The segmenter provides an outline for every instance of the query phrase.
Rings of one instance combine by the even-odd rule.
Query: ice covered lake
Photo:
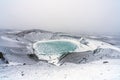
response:
[[[64,55],[71,53],[69,52],[74,52],[78,50],[79,50],[79,43],[77,41],[67,40],[50,40],[46,41],[39,41],[33,44],[33,49],[34,47],[35,52],[39,59],[51,61],[55,60],[54,61],[55,63],[57,59],[58,61],[61,57],[62,56],[66,56]]]

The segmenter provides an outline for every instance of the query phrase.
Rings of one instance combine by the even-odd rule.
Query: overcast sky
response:
[[[102,32],[108,32],[113,33],[120,32],[120,0],[0,0],[0,28],[10,28],[14,29],[18,28],[23,29],[40,28],[41,29],[53,31],[72,32],[78,32],[82,31],[89,32],[93,32],[97,31]]]

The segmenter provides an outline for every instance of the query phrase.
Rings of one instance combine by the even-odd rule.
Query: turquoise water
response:
[[[38,50],[39,54],[49,55],[52,54],[61,54],[61,55],[66,53],[75,51],[77,47],[77,45],[71,42],[67,41],[50,41],[46,42],[40,42],[36,44],[37,52]]]

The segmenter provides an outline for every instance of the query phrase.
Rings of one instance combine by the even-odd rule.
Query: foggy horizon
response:
[[[49,31],[60,32],[76,33],[83,32],[89,33],[93,32],[98,33],[116,34],[120,33],[120,1],[118,0],[95,0],[62,0],[58,1],[54,0],[22,0],[18,1],[14,0],[1,0],[0,3],[0,29],[40,29]]]

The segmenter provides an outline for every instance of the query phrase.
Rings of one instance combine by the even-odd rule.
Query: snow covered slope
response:
[[[117,47],[111,43],[107,43],[108,39],[112,40],[112,38],[110,37],[106,39],[103,40],[101,37],[97,36],[98,37],[92,36],[87,37],[83,36],[75,36],[70,34],[57,32],[51,32],[42,30],[38,30],[34,29],[35,30],[28,30],[20,31],[22,30],[14,31],[6,31],[0,32],[0,53],[1,51],[4,58],[0,58],[0,80],[29,80],[75,80],[79,79],[80,80],[120,80],[120,49],[117,44]],[[43,60],[39,59],[39,55],[36,54],[39,54],[35,52],[34,44],[38,42],[50,41],[54,41],[57,40],[66,40],[74,42],[78,42],[76,43],[79,47],[79,49],[70,53],[68,53],[58,61],[58,64],[62,64],[59,66],[52,65]],[[7,63],[5,62],[8,61]]]
[[[36,60],[40,59],[41,61],[40,56],[42,55],[36,55],[39,54],[35,52],[35,46],[34,48],[35,43],[40,42],[49,41],[53,40],[51,41],[59,40],[59,41],[63,40],[70,41],[74,43],[79,47],[78,51],[74,51],[73,53],[77,52],[78,53],[90,51],[94,54],[99,51],[99,52],[101,51],[105,51],[103,50],[107,51],[102,53],[105,54],[113,55],[109,53],[111,52],[109,51],[113,52],[118,53],[120,52],[120,49],[112,45],[102,41],[86,38],[84,36],[84,38],[80,36],[76,36],[64,33],[55,33],[47,31],[39,30],[34,30],[36,29],[32,30],[28,30],[15,32],[7,32],[3,34],[3,32],[0,38],[2,44],[0,48],[0,51],[4,53],[6,58],[10,61],[8,62],[22,62],[22,60],[20,60],[26,56],[26,59],[25,60],[27,64],[29,61],[33,61],[34,63],[34,60],[29,60],[31,58],[27,56],[31,54],[36,54],[31,56],[38,59],[36,59]],[[45,55],[47,56],[42,56],[45,57],[50,57],[50,55]],[[11,59],[12,55],[14,57],[16,57]],[[18,55],[18,60],[16,60],[16,58]],[[42,60],[48,60],[47,58],[45,59],[45,58]],[[50,61],[54,63],[55,59],[54,61]],[[57,62],[59,62],[58,59]],[[54,56],[56,55],[51,55]],[[65,54],[64,56],[66,56]],[[26,60],[27,58],[28,60]]]

